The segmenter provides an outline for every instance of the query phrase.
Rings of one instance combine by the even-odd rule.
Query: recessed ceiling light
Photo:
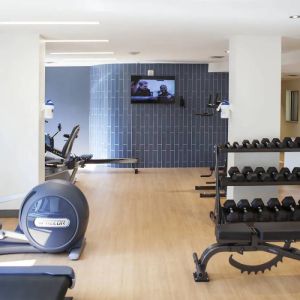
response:
[[[132,51],[128,53],[132,55],[137,55],[141,53],[138,51]]]
[[[220,59],[225,57],[223,56],[219,56],[215,55],[217,56],[212,56],[209,58],[216,59]]]
[[[110,51],[111,52],[53,52],[49,54],[53,55],[112,55],[115,53]]]
[[[44,39],[43,41],[47,43],[109,43],[109,40],[105,39],[97,40],[98,39],[90,40],[80,40],[64,39],[60,39],[62,40],[56,39]]]
[[[295,19],[296,19],[300,18],[300,15],[292,15],[288,18]]]
[[[0,21],[0,25],[98,25],[101,23],[98,21]]]
[[[65,61],[109,61],[116,60],[116,58],[65,58],[61,60]]]

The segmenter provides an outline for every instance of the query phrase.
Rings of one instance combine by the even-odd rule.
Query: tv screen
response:
[[[175,103],[175,76],[141,76],[135,75],[131,77],[131,103]]]

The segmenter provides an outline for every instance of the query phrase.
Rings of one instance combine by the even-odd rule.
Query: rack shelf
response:
[[[220,153],[250,153],[252,152],[261,153],[268,152],[266,153],[273,152],[300,152],[300,148],[299,147],[295,148],[250,148],[232,149],[224,148],[219,146],[217,147]]]
[[[294,181],[264,181],[266,182],[260,181],[250,182],[246,181],[240,182],[236,181],[232,181],[229,177],[223,178],[220,178],[220,184],[222,187],[231,186],[263,186],[286,185],[300,185],[300,180]]]
[[[221,224],[222,220],[222,208],[221,203],[220,190],[228,186],[267,186],[300,185],[300,180],[294,181],[274,181],[262,182],[264,181],[249,182],[245,181],[241,182],[235,182],[230,179],[230,177],[220,176],[219,172],[216,172],[216,194],[215,209],[213,215],[213,219],[217,224]],[[218,170],[219,168],[219,154],[222,153],[263,153],[278,152],[276,153],[283,152],[300,152],[300,147],[288,148],[289,147],[283,148],[242,148],[238,149],[234,148],[224,148],[224,145],[215,145],[215,160],[216,164],[215,169]]]

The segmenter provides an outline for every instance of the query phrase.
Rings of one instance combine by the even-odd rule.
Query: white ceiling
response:
[[[289,19],[290,15],[300,14],[300,0],[164,0],[153,0],[149,1],[141,0],[84,0],[0,0],[0,21],[99,21],[100,25],[16,25],[12,26],[0,25],[0,32],[8,31],[34,31],[40,33],[45,39],[108,39],[110,43],[47,43],[47,61],[62,65],[88,65],[96,63],[87,58],[114,58],[113,62],[210,62],[219,60],[209,58],[214,55],[226,55],[224,51],[228,48],[228,42],[230,37],[237,34],[283,35],[283,53],[291,53],[300,49],[300,19]],[[74,52],[76,51],[113,51],[115,55],[69,55],[63,56],[51,55],[52,52]],[[130,55],[130,51],[140,51],[139,55]],[[291,71],[300,73],[300,56],[299,67]],[[85,59],[73,61],[68,60],[64,58]],[[283,72],[289,72],[288,66]]]

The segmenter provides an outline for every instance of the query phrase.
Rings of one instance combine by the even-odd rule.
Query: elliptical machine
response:
[[[87,228],[89,216],[89,208],[88,203],[83,193],[74,185],[68,181],[60,180],[50,180],[37,186],[30,191],[25,198],[21,206],[19,213],[19,224],[15,231],[10,231],[2,230],[2,225],[0,225],[0,255],[5,254],[28,253],[37,253],[41,252],[48,253],[55,253],[68,252],[70,260],[78,260],[85,246],[85,233]]]

